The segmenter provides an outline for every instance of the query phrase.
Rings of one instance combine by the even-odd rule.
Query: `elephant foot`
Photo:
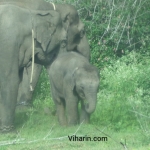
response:
[[[83,114],[85,115],[82,114],[80,118],[80,124],[84,123],[85,124],[91,123],[90,122],[90,115],[88,114]]]
[[[18,102],[16,106],[31,106],[30,102],[24,101],[20,101],[22,102]]]
[[[8,133],[14,131],[14,126],[12,125],[10,126],[6,126],[0,127],[0,133]]]
[[[79,121],[77,120],[75,121],[68,121],[68,126],[75,126],[79,124]]]
[[[23,103],[17,103],[16,108],[16,112],[24,112],[30,109],[32,106],[30,103],[26,103],[22,102]]]
[[[85,124],[89,124],[91,122],[89,120],[83,119],[85,120],[80,120],[80,124],[83,124],[81,123]]]
[[[67,127],[68,125],[66,120],[62,121],[59,120],[59,122],[60,126]]]

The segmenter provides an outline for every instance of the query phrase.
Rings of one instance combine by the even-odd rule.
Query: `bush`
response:
[[[51,97],[50,88],[50,83],[48,75],[46,70],[43,66],[43,70],[40,76],[40,78],[37,84],[34,94],[33,99],[34,99],[33,104],[35,108],[40,109],[46,107],[53,107],[54,105],[53,101]]]
[[[140,57],[140,55],[134,52],[132,52],[113,63],[111,65],[104,68],[101,73],[101,89],[99,93],[98,94],[98,100],[97,109],[93,116],[93,122],[96,124],[101,124],[106,126],[109,125],[115,129],[118,130],[122,130],[131,129],[139,127],[141,127],[143,131],[149,131],[150,117],[149,119],[150,111],[150,100],[149,102],[150,96],[150,77],[149,79],[150,70],[149,63],[150,65],[150,60],[138,62]]]

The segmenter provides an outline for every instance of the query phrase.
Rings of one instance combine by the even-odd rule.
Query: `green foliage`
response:
[[[50,83],[48,75],[45,68],[43,68],[43,70],[40,76],[40,78],[37,84],[36,90],[35,90],[33,98],[34,100],[33,104],[34,106],[35,107],[39,109],[46,107],[53,107],[53,105],[54,105],[51,97],[50,88]]]
[[[134,52],[132,52],[118,60],[114,62],[109,66],[105,67],[101,72],[101,86],[100,91],[98,94],[98,100],[97,109],[93,116],[93,120],[96,124],[100,124],[104,125],[109,126],[116,130],[122,130],[133,129],[138,127],[142,129],[145,134],[148,134],[144,131],[149,131],[150,117],[149,119],[150,111],[150,84],[150,77],[149,79],[150,69],[149,65],[150,63],[150,59],[145,59],[147,60],[140,61],[140,55]]]

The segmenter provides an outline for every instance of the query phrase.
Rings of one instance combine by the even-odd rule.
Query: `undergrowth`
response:
[[[124,130],[124,131],[128,130],[141,129],[146,136],[150,135],[149,125],[150,125],[150,88],[150,77],[149,79],[150,69],[149,65],[150,63],[150,59],[144,57],[142,61],[138,53],[132,52],[114,62],[110,65],[106,66],[101,72],[100,92],[98,94],[98,100],[97,107],[96,111],[92,117],[93,124],[99,124],[111,127],[112,128],[117,131],[120,130]]]

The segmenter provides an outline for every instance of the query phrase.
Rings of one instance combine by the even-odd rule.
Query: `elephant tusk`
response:
[[[33,77],[34,63],[34,50],[35,52],[34,48],[35,44],[34,43],[34,32],[32,28],[32,68],[31,72],[30,85],[30,91],[33,91],[32,83]]]
[[[55,4],[51,2],[50,2],[53,6],[54,10],[56,10]]]

